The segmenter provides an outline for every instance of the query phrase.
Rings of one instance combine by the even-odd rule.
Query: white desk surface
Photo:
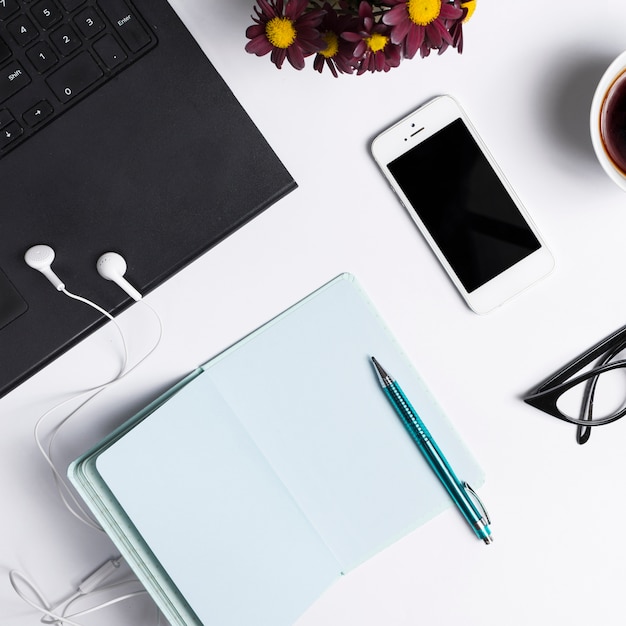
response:
[[[481,493],[493,520],[494,544],[488,547],[473,538],[458,512],[452,508],[360,567],[327,592],[299,621],[297,626],[455,624],[490,626],[624,624],[622,597],[626,583],[623,488],[625,471],[626,420],[595,430],[585,447],[575,444],[575,429],[524,404],[519,396],[575,355],[626,322],[626,292],[624,288],[624,234],[626,230],[626,196],[603,173],[593,154],[588,133],[588,110],[595,84],[612,59],[626,48],[626,2],[480,0],[474,17],[465,30],[465,52],[408,61],[387,74],[333,77],[311,69],[278,71],[268,60],[244,52],[253,0],[171,0],[175,8],[299,184],[299,188],[145,298],[164,319],[165,333],[158,351],[136,371],[103,394],[61,432],[56,450],[58,464],[74,457],[187,372],[340,272],[354,272],[487,473]],[[458,97],[536,222],[556,257],[557,267],[551,276],[488,316],[475,316],[464,304],[375,167],[368,145],[376,134],[426,100],[443,92]],[[63,507],[31,437],[36,418],[59,401],[114,374],[120,358],[114,330],[104,327],[0,401],[0,621],[8,626],[32,626],[39,617],[12,593],[6,573],[13,567],[31,575],[50,599],[60,598],[115,551],[108,539],[76,522]],[[153,338],[147,310],[136,304],[119,317],[130,338],[131,357],[140,355]],[[149,602],[118,605],[90,619],[89,624],[156,624]]]

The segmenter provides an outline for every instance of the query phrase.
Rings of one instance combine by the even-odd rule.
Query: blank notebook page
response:
[[[246,624],[291,624],[339,576],[340,567],[245,432],[239,422],[214,388],[200,377],[193,380],[176,395],[102,454],[96,462],[99,471],[125,511],[202,623],[235,626]]]

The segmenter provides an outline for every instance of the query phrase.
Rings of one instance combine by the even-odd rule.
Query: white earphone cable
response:
[[[107,317],[116,327],[119,333],[122,343],[124,351],[124,355],[122,365],[120,372],[111,382],[116,381],[126,368],[128,357],[128,352],[125,339],[121,328],[113,316],[104,309],[92,301],[88,299],[70,292],[65,287],[60,291],[70,298],[88,305]],[[102,385],[97,386],[101,387]]]
[[[163,329],[162,321],[156,310],[143,300],[140,301],[152,312],[158,323],[158,336],[152,347],[137,363],[127,370],[128,354],[121,327],[111,315],[96,304],[87,299],[63,290],[67,295],[94,308],[105,315],[114,323],[122,338],[124,349],[123,366],[114,378],[97,386],[84,390],[78,394],[56,405],[44,413],[37,421],[34,428],[34,436],[36,444],[45,461],[51,469],[56,486],[63,503],[72,515],[90,527],[98,530],[102,530],[99,524],[95,522],[83,505],[66,483],[65,478],[57,469],[52,459],[52,447],[55,439],[61,428],[87,404],[112,384],[120,380],[129,374],[149,357],[156,350],[162,339]],[[40,433],[41,427],[48,417],[69,403],[75,401],[84,396],[88,396],[50,431],[47,445],[45,447]]]
[[[70,614],[70,608],[81,599],[85,599],[96,593],[107,591],[130,584],[139,582],[135,579],[128,579],[105,585],[94,583],[89,585],[89,579],[96,578],[100,584],[120,566],[121,556],[106,562],[93,574],[81,583],[77,591],[55,605],[50,604],[35,583],[17,570],[10,570],[9,575],[9,580],[15,592],[21,599],[44,615],[40,621],[45,624],[50,624],[58,626],[84,626],[73,619],[84,616],[103,609],[123,601],[146,595],[145,589],[128,592],[122,595]],[[157,626],[161,623],[161,613],[157,608]]]
[[[119,334],[123,349],[122,363],[119,372],[110,380],[82,391],[59,403],[40,416],[34,427],[34,436],[37,447],[51,471],[57,489],[64,505],[75,518],[95,530],[104,531],[76,496],[56,467],[52,457],[54,442],[61,428],[87,404],[112,384],[122,379],[147,359],[159,347],[163,334],[163,323],[157,311],[145,302],[137,290],[121,278],[126,268],[124,258],[115,253],[107,253],[98,260],[98,272],[108,280],[113,280],[134,299],[143,303],[154,315],[158,324],[158,335],[154,344],[136,364],[128,369],[128,349],[123,331],[114,317],[100,306],[88,299],[70,292],[52,270],[51,265],[55,257],[54,249],[44,244],[31,247],[24,256],[27,265],[43,273],[58,291],[70,298],[90,306],[113,322]],[[12,587],[21,599],[43,614],[41,623],[59,626],[83,626],[73,618],[84,616],[117,603],[146,593],[145,590],[131,592],[69,615],[70,607],[79,600],[98,591],[106,591],[125,584],[139,581],[135,579],[122,581],[105,586],[101,584],[120,566],[121,556],[106,562],[82,582],[77,591],[55,606],[51,605],[37,586],[17,570],[10,570],[9,579]],[[69,403],[81,399],[80,404],[50,430],[47,445],[40,433],[43,423],[54,413]],[[157,625],[161,623],[161,614],[157,607]]]

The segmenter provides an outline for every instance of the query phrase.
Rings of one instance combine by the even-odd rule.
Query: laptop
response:
[[[128,260],[128,278],[144,295],[295,188],[295,182],[166,0],[0,0],[0,395],[5,394],[105,322],[106,318],[58,293],[43,276],[24,264],[24,252],[34,244],[49,244],[56,252],[54,269],[70,290],[94,301],[115,314],[133,301],[97,275],[94,264],[102,252],[117,251]]]

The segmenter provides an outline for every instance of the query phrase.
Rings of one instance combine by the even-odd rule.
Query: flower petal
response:
[[[386,64],[386,60],[385,55],[382,51],[379,51],[374,54],[375,67],[377,71],[383,71],[385,68]]]
[[[265,36],[260,36],[253,39],[245,45],[245,50],[249,53],[254,54],[258,56],[262,56],[272,51],[273,47],[270,43]]]
[[[366,52],[367,50],[367,45],[365,41],[361,40],[357,45],[355,48],[354,52],[354,56],[358,58],[362,57]]]
[[[255,24],[250,26],[246,30],[246,37],[250,39],[254,39],[256,37],[261,36],[265,36],[265,26]]]
[[[390,36],[392,43],[397,44],[402,43],[411,28],[411,24],[409,20],[406,20],[402,22],[391,28]]]
[[[277,15],[275,8],[266,0],[257,0],[260,8],[263,14],[268,17],[276,17]]]
[[[462,17],[464,12],[463,9],[455,7],[453,4],[443,2],[441,8],[439,16],[440,19],[451,19],[456,20]]]
[[[290,63],[295,69],[300,70],[304,68],[305,64],[305,60],[304,55],[302,51],[299,46],[295,45],[290,45],[286,50],[287,58]]]
[[[451,45],[453,42],[452,38],[450,34],[443,24],[438,20],[434,21],[428,28],[433,28],[438,32],[439,36],[439,44],[436,46],[439,47],[443,41],[444,41]],[[431,32],[429,29],[428,34],[429,32],[429,36]]]
[[[402,58],[399,46],[394,46],[388,51],[387,60],[390,67],[399,67]]]
[[[285,9],[285,17],[293,21],[295,21],[304,11],[308,3],[308,0],[288,0]]]
[[[286,49],[282,48],[273,48],[271,55],[271,61],[276,65],[278,69],[281,69],[283,63],[286,57]]]
[[[423,44],[425,35],[425,30],[423,26],[414,25],[414,27],[410,29],[404,43],[404,54],[407,59],[412,59]]]
[[[406,6],[405,4],[401,5],[398,5],[388,11],[385,12],[382,18],[383,23],[392,26],[399,24],[405,21],[410,22]]]

